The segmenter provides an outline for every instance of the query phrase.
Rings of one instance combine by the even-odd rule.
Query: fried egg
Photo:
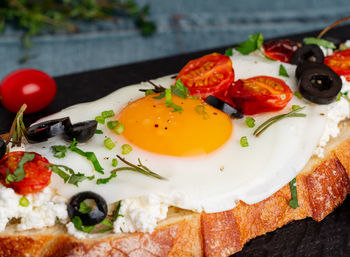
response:
[[[146,96],[138,89],[153,88],[148,82],[122,88],[99,100],[70,107],[45,119],[51,119],[69,116],[73,123],[93,119],[103,111],[112,110],[117,114],[108,120],[119,120],[126,128],[120,136],[108,129],[106,125],[99,124],[98,128],[104,133],[96,135],[86,143],[77,146],[85,151],[94,152],[104,169],[104,174],[97,173],[90,162],[76,153],[68,151],[65,158],[56,159],[50,149],[52,145],[70,145],[61,137],[55,137],[44,143],[27,145],[26,150],[42,154],[55,164],[65,165],[88,176],[94,175],[98,178],[108,177],[112,169],[112,159],[120,155],[130,162],[137,164],[139,160],[151,170],[166,178],[161,180],[130,171],[119,171],[117,177],[104,184],[97,185],[95,181],[84,180],[78,187],[66,183],[56,174],[52,175],[51,187],[56,189],[57,193],[68,198],[77,192],[89,190],[97,193],[104,197],[109,204],[119,200],[153,194],[160,196],[167,204],[190,210],[210,212],[219,212],[234,208],[236,201],[241,200],[249,204],[258,202],[268,197],[292,180],[307,163],[319,141],[326,123],[325,106],[313,104],[294,97],[283,110],[277,112],[254,115],[256,126],[250,129],[243,119],[230,119],[228,115],[197,99],[191,98],[183,99],[172,95],[173,101],[183,109],[182,113],[175,112],[165,105],[164,99],[154,99],[152,95]],[[295,65],[283,64],[289,74],[289,78],[278,76],[280,63],[256,56],[233,56],[232,61],[236,80],[263,75],[281,78],[291,87],[292,91],[296,91]],[[291,111],[292,105],[306,106],[302,111],[307,116],[303,118],[288,118],[277,122],[258,137],[253,136],[254,129],[270,117]],[[167,88],[174,84],[174,80],[169,76],[152,81]],[[117,145],[109,151],[103,143],[108,136]],[[129,144],[133,150],[127,154],[122,154],[123,144]],[[241,147],[240,140],[243,135],[247,137],[249,147]],[[123,167],[123,163],[119,161],[118,167]]]

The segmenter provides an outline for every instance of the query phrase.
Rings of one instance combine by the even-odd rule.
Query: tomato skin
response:
[[[350,49],[345,49],[347,50],[337,51],[332,54],[332,55],[325,57],[324,62],[324,63],[337,73],[340,76],[344,76],[348,82],[349,80],[350,82]]]
[[[177,76],[176,80],[180,79],[183,83],[189,90],[191,95],[200,97],[204,99],[210,95],[215,95],[219,93],[228,89],[230,85],[234,82],[234,71],[232,67],[231,59],[227,56],[216,53],[212,53],[204,56],[200,58],[192,60],[186,64]]]
[[[33,160],[24,164],[25,177],[21,181],[17,182],[11,182],[10,181],[8,185],[5,181],[7,174],[7,169],[9,169],[9,173],[13,173],[16,169],[19,162],[22,158],[25,152],[19,151],[7,153],[0,162],[0,182],[6,187],[12,188],[17,193],[23,195],[39,192],[51,183],[50,182],[52,172],[49,168],[45,167],[50,164],[48,160],[44,157],[36,153]]]
[[[242,79],[235,82],[226,95],[226,100],[228,97],[228,102],[233,104],[242,110],[245,115],[251,115],[266,112],[277,111],[283,109],[292,98],[293,94],[288,85],[284,81],[280,79],[267,76],[259,76],[246,79]]]
[[[2,81],[0,85],[0,90],[1,102],[3,106],[7,109],[12,112],[17,112],[24,103],[28,105],[25,113],[33,113],[38,111],[42,109],[52,102],[55,96],[56,92],[56,84],[54,80],[49,76],[45,73],[41,71],[33,69],[19,69],[7,75]]]
[[[279,40],[273,40],[265,42],[264,41],[263,47],[265,55],[270,58],[276,60],[287,63],[289,63],[291,58],[294,53],[298,48],[297,44],[293,41],[286,39],[283,39]]]

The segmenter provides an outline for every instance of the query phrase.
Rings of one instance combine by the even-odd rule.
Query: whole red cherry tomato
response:
[[[293,94],[288,85],[282,80],[277,78],[266,76],[258,76],[250,78],[238,80],[232,85],[228,91],[226,97],[229,98],[227,102],[232,104],[236,106],[242,110],[244,114],[249,115],[265,112],[276,111],[283,109],[292,98]]]
[[[50,165],[49,161],[45,158],[37,153],[31,153],[36,155],[31,161],[26,162],[23,166],[24,173],[24,177],[21,181],[15,182],[10,181],[6,179],[8,173],[12,175],[17,168],[19,163],[23,157],[25,152],[20,151],[7,153],[0,162],[0,182],[6,187],[13,188],[16,193],[23,195],[39,192],[47,186],[49,185],[52,172],[46,166]]]
[[[20,69],[9,74],[3,79],[0,85],[0,96],[2,105],[7,109],[12,112],[17,112],[24,103],[28,105],[25,113],[32,113],[40,110],[47,106],[54,99],[56,92],[56,85],[54,80],[49,76],[45,73],[41,71],[33,69]]]
[[[220,92],[227,90],[230,85],[234,82],[234,71],[232,65],[231,59],[228,57],[217,53],[213,53],[191,61],[187,63],[177,76],[176,80],[180,79],[183,83],[189,90],[191,95],[197,96],[202,98],[206,98],[210,95],[215,95]]]
[[[298,48],[296,43],[290,40],[286,39],[281,39],[283,40],[273,40],[265,42],[264,42],[263,46],[264,52],[266,56],[272,59],[281,61],[282,62],[289,63],[291,58],[294,53]]]
[[[344,76],[348,82],[349,80],[350,82],[350,49],[346,49],[346,50],[334,52],[332,55],[325,57],[324,62],[327,65],[333,70],[340,76]]]

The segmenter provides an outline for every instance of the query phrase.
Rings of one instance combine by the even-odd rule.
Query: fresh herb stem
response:
[[[253,133],[256,137],[260,136],[265,130],[275,123],[285,118],[292,117],[306,117],[306,114],[300,113],[296,113],[298,112],[305,108],[306,107],[300,107],[302,108],[295,109],[288,113],[275,116],[267,120],[259,126],[257,128]]]

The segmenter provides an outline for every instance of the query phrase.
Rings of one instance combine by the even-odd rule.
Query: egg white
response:
[[[326,106],[312,104],[294,97],[287,107],[279,113],[285,113],[291,110],[292,105],[307,106],[302,112],[308,115],[304,118],[289,118],[278,122],[269,128],[258,138],[252,135],[255,128],[264,121],[278,113],[272,113],[253,115],[257,125],[253,128],[248,128],[243,119],[232,121],[234,125],[234,132],[229,140],[221,147],[212,153],[204,156],[194,157],[174,157],[156,154],[145,151],[134,146],[131,153],[124,156],[128,161],[136,163],[138,158],[153,171],[167,178],[167,180],[160,180],[129,171],[122,171],[107,184],[96,185],[96,181],[84,181],[77,187],[70,184],[64,184],[63,180],[57,175],[53,173],[51,187],[56,189],[59,194],[68,198],[80,191],[91,190],[103,196],[109,204],[123,199],[145,195],[154,194],[160,195],[167,204],[196,211],[217,212],[232,209],[235,205],[235,200],[241,200],[249,204],[258,202],[268,197],[292,180],[305,165],[311,156],[324,130],[326,119],[322,114],[326,111]],[[117,154],[121,155],[121,144],[129,143],[121,136],[117,136],[104,125],[99,125],[99,129],[103,130],[104,134],[94,136],[89,142],[77,145],[81,150],[94,152],[105,170],[105,174],[101,175],[93,170],[92,164],[83,157],[73,152],[68,151],[66,157],[62,159],[54,158],[50,149],[50,145],[69,145],[62,137],[55,137],[44,143],[27,145],[25,150],[37,152],[48,158],[50,162],[69,166],[77,172],[82,172],[88,176],[107,177],[112,169],[111,163]],[[139,88],[152,88],[147,82],[120,89],[105,97],[93,102],[75,105],[47,118],[51,119],[69,116],[73,123],[93,119],[103,111],[112,109],[117,113],[130,102],[143,96]],[[256,56],[233,56],[232,60],[235,73],[235,80],[264,75],[281,78],[291,87],[292,91],[296,91],[296,80],[294,76],[295,65],[283,64],[289,74],[289,78],[278,76],[280,63]],[[154,83],[168,87],[175,82],[169,76],[154,80]],[[107,151],[103,143],[105,137],[110,137],[116,141],[116,148]],[[250,147],[242,147],[239,141],[242,136],[247,136]],[[124,165],[119,161],[119,167]]]

